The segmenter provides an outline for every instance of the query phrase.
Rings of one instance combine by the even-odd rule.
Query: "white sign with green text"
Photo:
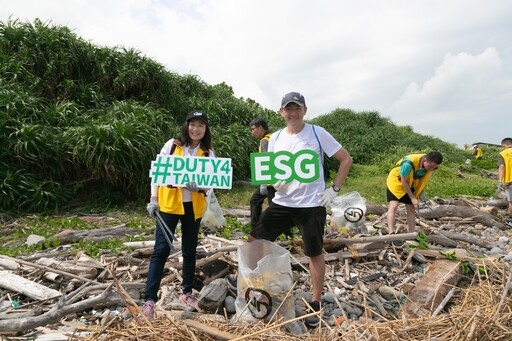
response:
[[[293,180],[303,183],[310,183],[320,178],[319,154],[311,150],[303,150],[294,154],[288,151],[251,153],[251,179],[253,185],[270,184],[275,184],[278,180],[283,180],[288,183]]]
[[[187,157],[158,154],[155,160],[151,162],[151,168],[149,173],[152,185],[160,185],[158,186],[171,185],[177,187],[184,187],[186,183],[192,182],[196,182],[199,188],[211,188],[230,189],[232,186],[232,175],[233,171],[230,158],[191,157]]]

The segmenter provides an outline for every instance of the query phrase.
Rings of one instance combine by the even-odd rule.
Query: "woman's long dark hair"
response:
[[[204,137],[202,138],[200,143],[201,147],[204,151],[207,151],[212,150],[211,134],[209,125],[207,123],[206,125],[206,129]],[[191,141],[188,131],[189,121],[185,121],[182,127],[181,132],[181,136],[179,139],[182,143],[184,145],[190,145]]]

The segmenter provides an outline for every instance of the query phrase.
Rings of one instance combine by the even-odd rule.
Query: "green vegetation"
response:
[[[66,27],[52,26],[36,21],[32,24],[11,21],[0,25],[0,143],[3,147],[0,152],[0,208],[13,212],[37,212],[50,211],[60,208],[92,187],[102,188],[109,192],[121,192],[130,200],[147,196],[149,181],[147,174],[150,162],[167,139],[178,135],[185,116],[190,110],[199,108],[209,112],[213,135],[217,137],[215,147],[218,156],[232,156],[234,164],[240,164],[234,170],[236,179],[247,178],[249,172],[246,160],[248,152],[256,148],[257,142],[248,137],[248,122],[256,115],[265,117],[271,122],[278,119],[274,112],[264,109],[253,100],[234,97],[232,89],[224,83],[209,86],[193,75],[178,75],[168,71],[161,65],[133,50],[99,47],[77,37]],[[114,196],[104,200],[95,195],[94,199],[112,205]]]
[[[209,114],[215,150],[218,156],[232,158],[235,181],[250,179],[249,153],[257,149],[257,141],[250,137],[248,123],[254,116],[267,118],[272,132],[282,127],[283,121],[275,111],[263,108],[252,99],[236,98],[231,87],[224,83],[209,86],[194,75],[179,75],[169,71],[162,65],[131,49],[96,46],[78,37],[67,28],[39,22],[29,23],[12,20],[0,25],[0,144],[5,147],[0,150],[0,210],[12,214],[29,213],[60,213],[79,207],[90,212],[103,212],[130,202],[143,209],[149,190],[148,170],[151,161],[166,140],[179,134],[185,115],[192,109],[202,109]],[[429,196],[451,197],[457,195],[490,196],[496,187],[492,180],[482,179],[476,172],[461,179],[453,169],[464,164],[471,154],[435,137],[419,135],[410,126],[398,126],[377,112],[359,112],[338,108],[327,114],[311,119],[311,123],[323,126],[339,140],[356,161],[342,191],[359,191],[368,202],[385,203],[385,179],[392,166],[406,154],[440,150],[446,159],[427,189]],[[222,207],[246,207],[253,189],[237,185],[230,191],[217,191]],[[490,170],[495,169],[496,151],[484,148],[484,160],[471,160],[472,165]],[[334,159],[327,159],[332,173],[338,166]],[[139,221],[132,223],[139,227],[144,224]]]
[[[108,255],[115,255],[122,251],[131,252],[132,248],[122,245],[123,242],[120,239],[110,238],[103,241],[97,242],[89,241],[91,240],[81,241],[73,245],[73,251],[76,253],[80,251],[84,251],[88,256],[92,257],[97,258],[103,254],[105,254],[105,250],[107,250]]]
[[[85,217],[81,215],[65,216],[33,215],[27,215],[17,219],[15,225],[15,231],[7,235],[0,234],[0,254],[12,256],[28,255],[36,251],[60,246],[60,240],[54,236],[64,230],[89,230],[117,226],[124,224],[134,231],[120,239],[112,238],[98,242],[94,242],[85,240],[73,245],[73,251],[84,250],[89,256],[96,257],[106,253],[114,254],[124,250],[129,251],[127,247],[120,245],[124,242],[147,240],[152,234],[156,223],[147,216],[143,204],[135,206],[127,205],[116,211],[106,212],[96,218],[92,215]],[[24,243],[32,233],[46,238],[45,242],[28,246]]]
[[[484,153],[480,160],[475,159],[472,155],[468,157],[471,161],[471,165],[481,169],[485,169],[491,171],[497,171],[497,163],[498,155],[502,150],[502,148],[492,146],[490,147],[481,147]]]

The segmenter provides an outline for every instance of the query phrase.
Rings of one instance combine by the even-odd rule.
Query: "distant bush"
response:
[[[475,159],[473,155],[470,155],[471,165],[484,169],[491,171],[497,171],[498,154],[503,150],[499,147],[489,146],[491,147],[487,147],[483,146],[485,147],[481,147],[483,152],[482,158],[479,160]]]
[[[328,114],[316,117],[309,122],[325,127],[332,135],[338,139],[349,152],[356,163],[367,164],[376,163],[391,166],[406,155],[414,153],[426,153],[435,149],[443,153],[445,163],[452,163],[463,162],[466,158],[464,152],[453,145],[434,137],[421,135],[415,132],[408,126],[397,126],[387,118],[383,118],[376,112],[365,112],[357,113],[349,109],[337,109]]]

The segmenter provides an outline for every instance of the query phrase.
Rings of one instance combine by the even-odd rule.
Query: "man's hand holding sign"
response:
[[[293,154],[287,151],[259,153],[251,153],[252,184],[256,185],[273,184],[276,191],[283,193],[287,191],[288,185],[291,181],[296,180],[301,183],[310,183],[315,181],[320,178],[319,154],[311,150],[303,150]],[[336,186],[337,188],[331,187],[321,192],[317,193],[318,199],[318,204],[325,207],[329,205],[336,196],[340,186]]]

